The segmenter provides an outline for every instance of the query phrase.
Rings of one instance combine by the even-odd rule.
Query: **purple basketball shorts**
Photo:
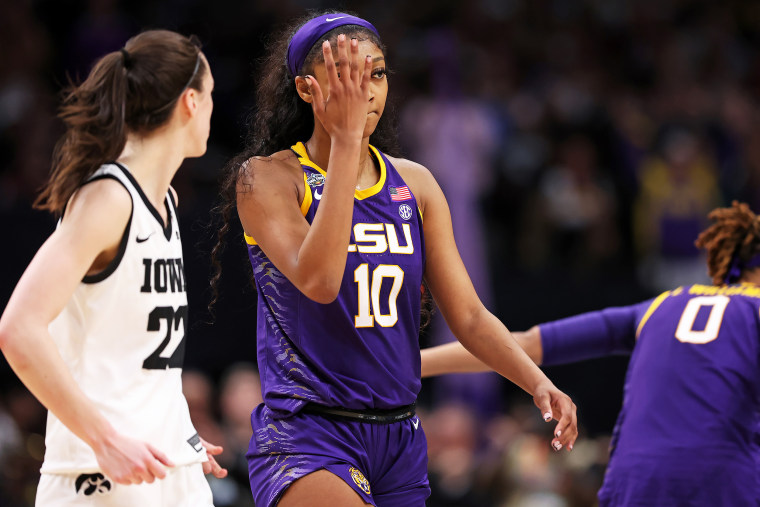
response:
[[[380,424],[342,419],[324,415],[300,413],[284,419],[274,419],[266,405],[261,404],[253,412],[251,418],[253,434],[247,455],[251,487],[256,507],[274,507],[288,486],[297,479],[324,468],[341,478],[360,495],[365,502],[380,507],[423,507],[430,492],[427,474],[427,441],[417,415],[404,420],[387,424]]]

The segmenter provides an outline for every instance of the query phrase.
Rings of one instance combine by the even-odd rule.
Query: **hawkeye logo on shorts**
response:
[[[112,488],[110,481],[104,477],[104,475],[100,473],[95,473],[93,474],[82,474],[78,476],[75,482],[75,489],[77,494],[81,493],[86,496],[90,496],[97,493],[100,494],[107,494]]]
[[[362,473],[362,472],[354,467],[350,467],[349,470],[351,477],[355,483],[365,494],[370,495],[370,486],[368,481]]]

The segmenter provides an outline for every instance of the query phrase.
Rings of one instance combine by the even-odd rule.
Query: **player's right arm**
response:
[[[330,43],[324,42],[323,51],[327,80],[320,86],[316,79],[308,76],[299,90],[303,99],[311,103],[315,117],[329,134],[331,143],[326,180],[319,208],[312,223],[308,224],[301,213],[296,185],[303,186],[302,171],[298,165],[298,178],[286,177],[288,161],[279,156],[249,159],[244,170],[242,180],[238,186],[237,207],[244,230],[253,237],[266,255],[297,289],[311,299],[320,303],[330,303],[336,298],[343,278],[351,232],[354,195],[369,100],[369,84],[371,60],[359,58],[358,46],[351,44],[350,54],[345,36],[338,36],[338,63],[336,67]]]
[[[49,324],[58,316],[85,275],[105,266],[113,259],[131,214],[132,203],[129,195],[121,184],[111,179],[102,179],[83,186],[70,201],[64,220],[40,248],[20,279],[0,319],[0,348],[16,374],[41,403],[60,419],[63,424],[92,448],[104,473],[116,482],[124,484],[150,482],[167,474],[163,465],[172,465],[168,458],[148,444],[124,436],[116,432],[94,404],[82,391],[69,371],[48,331]]]
[[[630,353],[635,345],[636,327],[641,315],[649,308],[651,301],[623,307],[613,307],[566,318],[535,326],[525,332],[512,332],[514,338],[533,361],[539,365],[565,364],[608,355]],[[488,366],[466,350],[458,341],[442,345],[421,350],[422,377],[454,373],[480,372],[491,370]]]

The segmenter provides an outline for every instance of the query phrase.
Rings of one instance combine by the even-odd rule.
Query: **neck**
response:
[[[327,171],[331,148],[331,140],[329,135],[318,122],[310,139],[304,143],[306,147],[309,158],[317,165],[324,170]],[[359,165],[359,172],[357,178],[357,183],[370,173],[374,171],[375,167],[369,155],[369,137],[363,137],[361,143],[360,156],[358,161]]]
[[[739,280],[740,283],[751,283],[756,285],[760,285],[760,268],[754,268],[750,269],[745,269],[742,273],[741,277]]]
[[[127,166],[132,174],[138,182],[148,198],[156,208],[160,209],[171,181],[185,157],[182,148],[183,144],[180,139],[175,139],[176,136],[167,131],[152,134],[146,137],[130,133],[124,149],[117,160]]]

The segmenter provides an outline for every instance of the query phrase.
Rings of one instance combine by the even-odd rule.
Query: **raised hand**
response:
[[[552,384],[548,382],[538,387],[534,393],[534,403],[541,411],[542,416],[547,423],[554,419],[559,420],[554,430],[554,437],[551,442],[552,448],[557,452],[565,446],[569,452],[573,447],[578,435],[576,410],[576,406],[568,396],[559,390]]]
[[[94,449],[99,466],[105,475],[120,484],[139,484],[144,482],[151,483],[156,479],[163,479],[167,474],[166,467],[173,467],[174,465],[165,454],[155,448],[150,444],[118,434],[112,434],[106,441]]]
[[[362,60],[359,56],[358,42],[355,38],[350,40],[350,58],[345,34],[339,34],[337,45],[338,64],[336,65],[329,41],[325,41],[322,47],[328,87],[326,99],[317,80],[312,76],[305,76],[313,97],[312,106],[314,114],[334,141],[335,137],[349,136],[362,137],[366,122],[369,104],[369,87],[372,64],[372,60],[369,55]]]

